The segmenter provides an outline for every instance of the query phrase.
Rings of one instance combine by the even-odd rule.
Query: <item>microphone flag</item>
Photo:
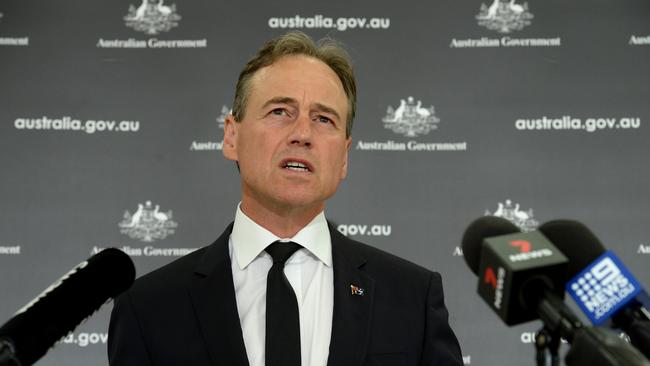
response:
[[[612,251],[608,250],[600,256],[566,284],[566,290],[594,325],[601,325],[612,315],[625,306],[643,291],[641,284],[623,264],[620,260]]]

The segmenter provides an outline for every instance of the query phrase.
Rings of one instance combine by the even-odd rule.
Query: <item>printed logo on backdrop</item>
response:
[[[0,35],[0,46],[28,46],[29,44],[29,37],[1,37]],[[5,14],[1,13],[0,14],[0,25],[2,24],[2,20]]]
[[[639,36],[637,35],[631,35],[628,44],[632,46],[639,46],[650,45],[650,35]]]
[[[158,1],[155,3],[148,0],[142,0],[142,3],[137,8],[133,5],[130,5],[128,14],[124,18],[126,26],[145,33],[149,35],[156,35],[162,32],[167,32],[172,28],[178,26],[178,22],[182,17],[176,13],[176,5],[167,6],[163,4],[163,0]]]
[[[529,117],[515,119],[515,128],[520,131],[584,131],[590,133],[603,131],[624,130],[637,129],[641,128],[641,118],[636,116],[618,117],[610,117],[612,116],[580,118],[568,115],[552,117],[543,116],[539,117]]]
[[[391,106],[388,107],[386,116],[382,119],[385,128],[389,129],[398,134],[402,134],[408,137],[414,137],[427,134],[432,130],[436,129],[440,119],[435,116],[435,109],[432,105],[428,108],[423,108],[420,99],[416,104],[413,97],[409,96],[406,100],[402,98],[399,106],[395,109]]]
[[[356,29],[377,30],[384,30],[390,28],[390,18],[347,17],[341,17],[335,18],[326,16],[319,14],[307,16],[298,15],[275,17],[269,18],[267,24],[269,28],[276,29],[335,29],[339,31],[343,31]]]
[[[492,4],[488,7],[485,3],[482,4],[480,13],[476,17],[479,25],[501,33],[510,33],[513,31],[518,31],[531,24],[530,20],[534,17],[528,10],[528,3],[516,4],[514,0],[508,2],[501,0],[494,0]]]
[[[554,47],[561,46],[561,38],[557,36],[549,38],[545,37],[517,38],[510,36],[511,33],[520,31],[532,24],[532,20],[534,16],[529,10],[529,6],[527,2],[520,4],[516,3],[515,0],[493,0],[489,5],[485,3],[481,3],[479,13],[474,16],[478,26],[486,28],[487,30],[503,35],[499,38],[492,38],[485,36],[478,38],[452,38],[449,48],[523,47]]]
[[[158,203],[154,207],[151,201],[146,201],[145,204],[139,203],[136,211],[132,215],[128,210],[124,213],[122,221],[118,224],[121,233],[127,235],[131,238],[147,243],[157,240],[164,239],[168,236],[174,234],[175,229],[178,225],[172,218],[172,211],[162,212]]]
[[[172,210],[163,211],[159,204],[154,204],[151,200],[144,203],[139,203],[137,208],[132,214],[128,209],[124,212],[122,220],[118,224],[121,233],[133,239],[147,244],[152,243],[158,240],[162,240],[174,234],[178,224],[173,218],[173,214]],[[170,257],[182,256],[191,253],[198,248],[178,248],[156,247],[149,245],[142,247],[133,247],[126,245],[122,246],[116,245],[109,245],[112,247],[117,247],[127,254],[131,256]],[[105,249],[105,247],[94,246],[90,254],[95,254]]]
[[[389,225],[348,224],[337,224],[337,230],[341,233],[346,236],[365,236],[386,237],[391,236],[393,226]]]
[[[129,120],[109,119],[105,118],[99,119],[82,119],[70,116],[54,117],[49,117],[44,115],[37,118],[28,117],[16,118],[14,121],[14,128],[18,130],[39,131],[55,131],[70,132],[74,133],[83,132],[87,134],[116,132],[114,133],[137,133],[140,129],[140,121],[136,120]]]
[[[396,139],[391,139],[384,141],[368,141],[358,140],[356,144],[356,150],[377,151],[425,151],[432,152],[467,151],[467,142],[442,142],[420,141],[413,139],[419,137],[421,138],[438,129],[441,119],[437,116],[433,104],[426,107],[422,100],[417,99],[412,96],[407,97],[402,98],[396,106],[388,105],[386,113],[380,120],[384,128],[390,130],[399,137]],[[433,139],[436,137],[431,137],[427,139]]]
[[[20,255],[21,253],[21,246],[19,245],[5,245],[7,244],[0,243],[0,255]]]
[[[223,146],[223,141],[198,141],[194,140],[190,145],[189,151],[209,151],[222,150]],[[231,109],[226,105],[222,105],[219,116],[215,119],[220,130],[224,129],[225,120],[227,116],[231,113]]]
[[[514,203],[508,199],[503,203],[499,202],[497,205],[497,209],[492,212],[489,210],[484,211],[486,216],[497,216],[506,219],[514,224],[524,232],[534,231],[539,225],[538,221],[534,217],[532,208],[525,211],[521,208],[519,203]]]
[[[106,345],[108,338],[108,333],[104,332],[81,332],[77,333],[71,332],[57,342],[57,344],[68,345],[72,345],[77,346],[83,348],[91,346],[102,345]]]
[[[127,14],[123,16],[123,20],[126,27],[130,28],[137,32],[141,32],[149,36],[155,36],[169,31],[178,26],[181,19],[181,15],[177,13],[176,4],[165,5],[163,0],[143,0],[139,5],[130,4]],[[134,38],[124,39],[108,39],[100,38],[95,47],[102,48],[143,49],[153,48],[154,49],[182,49],[203,48],[207,48],[207,39],[175,40],[164,40],[154,37],[147,39],[138,39]]]

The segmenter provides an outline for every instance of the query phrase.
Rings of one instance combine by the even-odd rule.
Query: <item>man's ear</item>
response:
[[[238,124],[232,114],[227,114],[229,115],[225,118],[223,144],[222,150],[224,157],[230,160],[236,161],[238,160],[237,149],[237,136]]]

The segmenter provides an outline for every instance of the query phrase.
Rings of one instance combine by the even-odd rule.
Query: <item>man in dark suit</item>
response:
[[[244,68],[239,77],[232,114],[225,120],[223,152],[225,157],[236,162],[241,174],[242,200],[236,211],[235,220],[215,242],[137,280],[131,289],[116,300],[110,323],[108,349],[110,365],[226,365],[275,366],[394,365],[462,365],[459,345],[448,323],[440,275],[343,236],[327,223],[323,213],[326,200],[333,195],[346,174],[356,96],[354,76],[347,56],[337,44],[328,41],[317,45],[305,34],[293,32],[268,42]]]

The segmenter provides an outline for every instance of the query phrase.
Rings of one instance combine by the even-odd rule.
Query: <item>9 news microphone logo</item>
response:
[[[641,285],[625,267],[622,263],[611,251],[607,251],[575,277],[568,282],[566,286],[567,291],[595,325],[600,325],[613,314],[626,304],[642,291]]]

